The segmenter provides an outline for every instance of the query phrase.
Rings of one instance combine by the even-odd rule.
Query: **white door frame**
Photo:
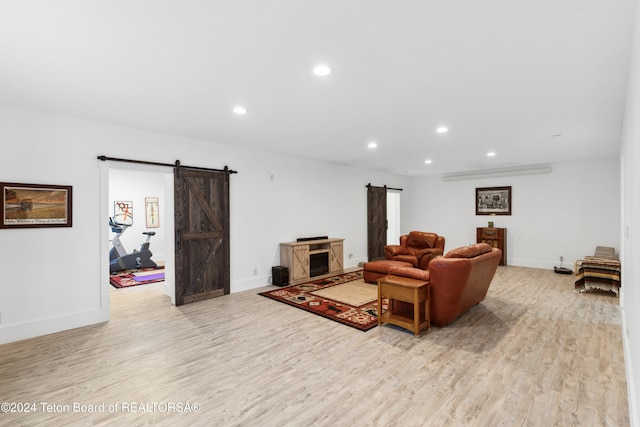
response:
[[[105,161],[100,163],[100,224],[101,248],[100,252],[101,290],[101,307],[108,321],[110,317],[110,305],[109,301],[110,289],[109,277],[110,273],[109,264],[109,252],[110,248],[108,224],[111,207],[109,201],[109,174],[112,169],[120,169],[147,172],[160,173],[164,175],[164,194],[162,198],[164,208],[162,214],[167,220],[162,222],[165,235],[165,278],[164,293],[170,297],[175,306],[175,260],[173,256],[175,243],[174,222],[174,203],[173,170],[166,167],[129,163],[122,164]]]

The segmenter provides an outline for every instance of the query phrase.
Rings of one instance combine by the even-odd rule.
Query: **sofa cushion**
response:
[[[363,277],[365,282],[370,283],[376,283],[378,279],[382,278],[388,275],[390,271],[394,268],[406,266],[407,267],[412,267],[412,264],[399,261],[389,260],[376,260],[366,263],[364,266]]]
[[[366,263],[364,266],[364,270],[367,271],[382,273],[389,273],[392,269],[400,267],[412,267],[412,264],[406,262],[391,260],[377,260]]]
[[[472,258],[492,251],[492,247],[488,244],[484,243],[480,243],[471,245],[457,248],[448,251],[444,258]]]
[[[407,254],[409,255],[397,255],[393,256],[393,260],[401,262],[406,263],[413,267],[418,267],[418,260],[417,255],[411,254]]]
[[[423,248],[433,248],[435,245],[438,236],[434,233],[416,232],[410,232],[407,240],[406,247],[425,249]]]
[[[429,281],[429,271],[411,267],[397,267],[390,270],[388,274],[393,275],[405,277],[422,280]]]

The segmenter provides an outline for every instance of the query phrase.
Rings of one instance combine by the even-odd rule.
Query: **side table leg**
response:
[[[381,319],[382,315],[382,298],[381,285],[379,280],[377,284],[378,288],[378,326],[380,327],[382,323]]]
[[[414,335],[419,337],[420,333],[420,312],[419,293],[419,289],[414,287],[413,294],[414,317]]]
[[[428,321],[427,328],[428,333],[430,330],[430,285],[427,285],[427,291],[425,303],[425,319]]]

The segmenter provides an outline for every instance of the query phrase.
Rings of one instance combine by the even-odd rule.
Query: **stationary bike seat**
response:
[[[143,232],[144,235],[154,236],[157,233],[155,232]]]

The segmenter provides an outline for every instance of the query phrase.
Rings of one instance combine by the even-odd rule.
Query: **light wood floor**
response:
[[[364,333],[258,295],[258,289],[180,307],[173,307],[156,284],[112,291],[112,320],[107,323],[0,346],[0,402],[35,403],[37,413],[0,413],[0,425],[106,425],[303,426],[629,426],[619,307],[614,294],[579,294],[573,291],[573,276],[557,275],[550,271],[500,266],[486,300],[447,328],[434,328],[417,339],[408,331],[385,325]],[[105,405],[102,413],[74,412],[73,404]],[[62,413],[45,412],[42,402],[58,406]],[[171,406],[188,403],[190,412],[173,411]]]

